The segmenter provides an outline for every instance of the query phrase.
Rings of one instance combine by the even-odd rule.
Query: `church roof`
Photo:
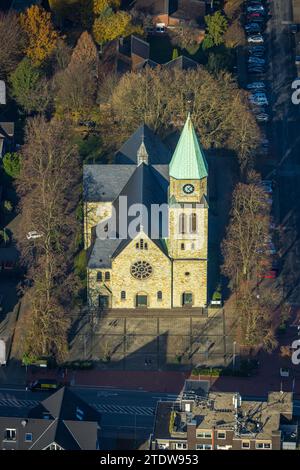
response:
[[[162,181],[160,173],[159,175],[154,168],[144,163],[137,166],[134,172],[116,199],[113,203],[116,210],[117,227],[119,219],[118,215],[119,211],[119,196],[127,196],[127,204],[128,208],[133,206],[134,204],[138,204],[146,208],[146,213],[141,214],[140,219],[145,231],[146,231],[150,237],[151,229],[151,209],[154,204],[160,205],[167,202],[167,195],[168,183],[166,180]],[[128,224],[136,218],[136,214],[132,217],[128,216]]]
[[[115,159],[115,164],[137,164],[137,153],[143,141],[148,155],[148,164],[169,164],[171,157],[171,151],[149,127],[145,123],[136,130],[122,146],[116,154]]]
[[[191,179],[201,179],[208,176],[208,167],[204,153],[198,141],[190,116],[189,114],[169,166],[169,172],[170,176],[176,179],[188,180]]]

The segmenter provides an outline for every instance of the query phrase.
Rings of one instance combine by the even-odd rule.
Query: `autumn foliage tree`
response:
[[[77,44],[73,52],[67,68],[59,72],[55,77],[56,87],[56,101],[58,114],[67,113],[77,121],[80,117],[88,117],[95,104],[97,89],[98,65],[98,53],[94,42],[89,33],[84,32],[79,39]]]
[[[58,38],[58,34],[54,28],[51,19],[51,14],[39,6],[33,5],[20,15],[21,24],[26,34],[27,40],[25,51],[26,54],[34,64],[39,65],[49,57],[55,49]]]
[[[119,0],[94,0],[94,10],[95,18],[93,26],[93,33],[95,40],[99,45],[113,40],[121,36],[125,37],[133,33],[138,33],[143,34],[143,31],[141,27],[133,24],[132,17],[128,12],[120,10],[116,11],[120,5]]]

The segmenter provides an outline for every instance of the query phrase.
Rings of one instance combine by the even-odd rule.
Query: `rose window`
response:
[[[134,278],[139,279],[145,279],[149,277],[152,273],[152,267],[148,262],[144,261],[138,261],[132,265],[131,268],[131,274]]]

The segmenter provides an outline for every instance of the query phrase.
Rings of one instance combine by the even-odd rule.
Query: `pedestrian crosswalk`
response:
[[[150,416],[154,415],[155,408],[153,407],[133,406],[104,404],[98,403],[88,403],[93,407],[101,413],[108,414],[120,414],[131,415]],[[39,401],[37,400],[22,399],[10,398],[0,398],[0,407],[23,408],[31,408],[38,405]]]
[[[134,415],[149,416],[153,416],[154,412],[154,407],[149,407],[131,406],[127,406],[111,405],[95,403],[90,403],[90,405],[97,409],[98,412],[110,414],[109,413],[119,414]]]
[[[0,407],[3,406],[8,407],[27,408],[29,408],[35,406],[40,402],[36,400],[26,400],[11,398],[0,398]]]

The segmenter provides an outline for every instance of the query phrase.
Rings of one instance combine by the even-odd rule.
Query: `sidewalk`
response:
[[[174,394],[179,394],[182,390],[186,379],[190,378],[196,380],[209,380],[211,385],[211,391],[217,391],[239,392],[244,396],[266,396],[269,391],[292,391],[293,383],[292,377],[286,378],[280,378],[278,373],[266,374],[266,370],[263,370],[256,376],[244,378],[230,377],[193,376],[186,372],[148,371],[69,371],[64,377],[56,371],[39,370],[36,374],[28,373],[28,381],[44,377],[51,378],[55,378],[61,382],[72,386],[105,387],[122,389],[127,390],[143,390],[149,392],[158,392]],[[296,395],[300,396],[300,380],[296,380],[294,391]]]

